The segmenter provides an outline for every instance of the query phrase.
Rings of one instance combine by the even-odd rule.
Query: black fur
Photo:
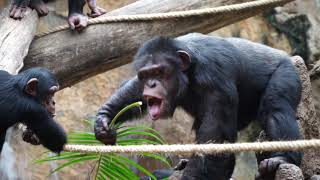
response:
[[[245,127],[256,118],[271,140],[292,140],[300,137],[295,115],[296,110],[301,94],[301,85],[299,77],[287,54],[279,50],[238,38],[222,38],[193,33],[173,39],[160,37],[154,38],[146,42],[137,52],[134,62],[136,70],[154,64],[169,63],[174,70],[171,78],[175,78],[174,91],[170,100],[172,108],[181,107],[195,118],[193,127],[196,132],[196,139],[198,143],[214,142],[219,143],[226,141],[235,142],[237,138],[237,132]],[[223,154],[198,157],[194,156],[187,165],[183,179],[216,179],[220,180],[230,178],[235,162],[234,154]],[[126,105],[142,99],[143,83],[134,77],[119,89],[101,108],[97,115],[96,134],[101,132],[101,119],[111,120],[117,112]],[[271,154],[271,157],[284,157],[288,163],[300,164],[302,154],[297,152],[279,152]],[[191,66],[185,71],[178,70],[182,62],[177,54],[177,50],[185,50],[191,57]],[[136,112],[132,111],[125,119],[129,119]]]
[[[11,75],[5,71],[0,71],[0,131],[1,133],[0,150],[2,150],[5,135],[8,128],[19,122],[24,124],[35,133],[40,140],[40,143],[52,151],[58,153],[63,150],[63,147],[66,142],[66,136],[65,132],[61,126],[55,122],[41,102],[48,93],[50,87],[59,85],[53,74],[50,73],[47,69],[41,68],[33,68],[22,72],[17,75]],[[24,90],[27,83],[32,78],[37,78],[39,81],[37,90],[38,94],[36,97],[27,94]]]

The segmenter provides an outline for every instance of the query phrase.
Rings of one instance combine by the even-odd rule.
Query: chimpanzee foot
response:
[[[14,2],[13,3],[11,6],[9,16],[14,19],[17,20],[19,20],[23,18],[25,14],[27,6],[28,6],[29,2],[28,0],[24,0],[26,1],[22,1],[18,3]]]
[[[88,13],[88,16],[94,18],[102,15],[106,13],[107,11],[104,9],[100,7],[96,7],[92,9],[91,13]]]
[[[260,162],[258,169],[258,172],[255,179],[258,180],[270,180],[274,179],[274,176],[280,164],[288,163],[288,160],[284,157],[274,157],[272,158],[266,159]]]
[[[102,15],[106,13],[107,12],[106,10],[102,8],[97,6],[96,4],[96,0],[86,0],[89,8],[90,8],[91,12],[92,13],[88,13],[88,16],[94,18]]]
[[[29,7],[36,10],[39,16],[45,16],[47,15],[49,11],[45,3],[41,0],[31,0]]]

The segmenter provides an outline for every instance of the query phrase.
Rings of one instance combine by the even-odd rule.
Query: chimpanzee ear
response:
[[[30,79],[27,83],[27,84],[25,88],[25,92],[30,95],[35,96],[37,95],[38,79],[37,78],[34,78]]]
[[[188,69],[190,67],[191,63],[191,58],[188,52],[187,52],[183,50],[178,50],[177,52],[180,58],[181,58],[182,64],[182,70],[184,71]]]

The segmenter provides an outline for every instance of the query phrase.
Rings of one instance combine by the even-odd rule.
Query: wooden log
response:
[[[77,32],[63,31],[48,35],[35,40],[32,44],[28,55],[25,61],[25,68],[29,68],[35,66],[40,66],[49,68],[56,74],[62,87],[70,86],[78,82],[90,77],[127,63],[131,62],[132,55],[139,45],[148,39],[156,35],[171,36],[176,36],[190,32],[199,32],[206,33],[211,32],[221,27],[255,15],[269,9],[273,8],[273,6],[263,6],[236,12],[223,13],[216,15],[211,15],[181,19],[177,19],[158,21],[113,23],[94,25],[87,28],[83,33],[79,34]],[[166,0],[161,1],[155,0],[141,0],[132,4],[106,14],[106,16],[162,12],[192,9],[196,9],[219,6],[227,4],[234,4],[249,1],[247,0]]]
[[[38,20],[38,16],[36,12],[28,9],[26,13],[26,17],[19,21],[9,18],[9,12],[6,8],[0,15],[0,69],[5,70],[12,74],[17,74],[23,65],[23,60],[26,56],[37,29]]]

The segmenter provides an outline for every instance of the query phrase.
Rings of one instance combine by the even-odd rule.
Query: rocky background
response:
[[[293,55],[298,54],[304,58],[310,70],[320,57],[320,0],[300,0],[281,8],[277,8],[272,11],[259,16],[254,17],[223,28],[209,34],[228,37],[232,36],[245,38],[257,42],[263,43],[276,48],[281,49]],[[73,130],[82,130],[87,129],[84,120],[94,118],[96,112],[99,107],[114,91],[122,81],[130,77],[134,74],[131,69],[131,65],[129,64],[94,77],[61,91],[56,95],[57,107],[57,119],[69,132]],[[48,176],[50,169],[55,167],[57,164],[34,164],[33,161],[38,158],[46,150],[41,147],[34,147],[22,142],[20,137],[17,133],[14,143],[15,158],[17,159],[16,164],[7,170],[14,172],[17,168],[16,176],[19,179],[56,179],[73,179],[80,180],[89,179],[90,172],[93,164],[86,164],[74,166],[66,169],[52,176]],[[173,119],[153,122],[147,118],[139,120],[137,123],[143,123],[148,124],[160,131],[168,143],[191,143],[194,139],[194,135],[191,130],[192,122],[191,118],[180,110],[176,112]],[[66,23],[65,19],[67,14],[67,0],[58,0],[49,4],[51,12],[47,17],[41,18],[39,27],[39,31],[43,31],[62,24]],[[239,180],[253,179],[256,165],[252,154],[240,154],[234,176]],[[98,0],[98,5],[108,10],[112,10],[135,1],[133,0]],[[317,111],[320,112],[320,81],[312,81],[313,90]],[[140,161],[150,169],[154,169],[159,167],[158,163],[147,161]],[[241,136],[240,141],[252,140],[252,129],[248,132],[241,132],[246,136]],[[0,0],[0,9],[5,6],[4,0]],[[5,162],[9,164],[9,160]]]

